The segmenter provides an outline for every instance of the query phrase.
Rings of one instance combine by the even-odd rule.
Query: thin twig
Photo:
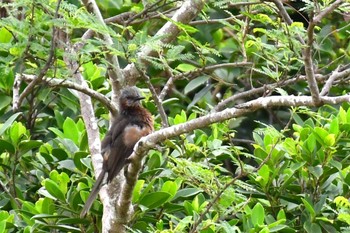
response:
[[[128,25],[132,22],[137,18],[143,15],[145,15],[150,11],[156,6],[163,1],[165,0],[159,0],[150,5],[145,7],[142,11],[134,15],[125,22],[124,25]]]
[[[49,78],[43,78],[40,82],[50,87],[63,87],[79,91],[101,102],[112,114],[112,115],[116,115],[117,113],[117,109],[106,96],[90,88],[87,88],[74,82],[73,82],[66,80],[56,79],[52,78],[48,79]],[[16,80],[20,79],[24,81],[29,82],[36,78],[35,75],[23,74],[22,75],[18,74],[17,74],[15,78],[15,80]]]
[[[188,233],[192,233],[197,232],[197,228],[199,225],[203,220],[206,214],[209,213],[209,212],[211,208],[221,197],[228,187],[229,187],[234,184],[237,180],[249,175],[250,174],[246,172],[242,169],[244,168],[242,166],[241,169],[240,174],[233,178],[230,182],[226,183],[224,187],[222,187],[213,200],[209,202],[205,209],[200,215],[198,219],[196,219],[194,223],[190,232]],[[257,168],[254,169],[254,173],[255,172],[259,171],[264,164],[266,164],[271,157],[272,152],[273,150],[276,146],[278,142],[276,142],[271,149],[269,153],[266,157]]]
[[[161,92],[159,96],[160,99],[164,99],[164,98],[167,94],[167,93],[170,89],[170,87],[176,79],[177,80],[183,78],[189,78],[189,77],[193,78],[203,74],[203,73],[215,70],[215,69],[224,68],[251,66],[254,63],[248,62],[236,62],[234,63],[225,63],[208,66],[196,69],[192,71],[187,72],[178,74],[170,77]]]
[[[150,77],[143,71],[139,69],[139,71],[146,82],[148,87],[151,92],[156,105],[159,113],[160,115],[162,127],[168,127],[169,125],[165,111],[162,104],[162,101],[158,96],[150,80]]]
[[[18,102],[14,103],[13,108],[17,111],[19,107],[22,103],[25,98],[31,93],[36,85],[38,85],[45,75],[50,67],[53,61],[54,53],[55,53],[56,41],[55,36],[56,38],[56,28],[57,27],[53,26],[52,31],[52,35],[50,49],[48,58],[46,64],[40,72],[36,79],[35,79],[30,83],[28,85],[21,94],[18,99]],[[62,0],[58,0],[57,4],[54,19],[58,18],[58,11]]]

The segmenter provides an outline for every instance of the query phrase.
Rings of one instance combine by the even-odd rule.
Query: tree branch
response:
[[[176,11],[171,20],[175,22],[179,22],[185,24],[189,23],[194,17],[196,17],[203,7],[205,2],[206,1],[200,0],[186,0],[178,10]],[[162,43],[169,43],[176,38],[179,33],[180,33],[180,29],[173,23],[169,21],[153,36],[161,38],[159,42]],[[127,81],[129,85],[133,85],[136,81],[136,80],[140,75],[135,66],[135,63],[133,63],[128,65],[123,69],[123,73],[125,77],[129,77]],[[143,58],[152,55],[153,50],[150,46],[144,45],[146,46],[141,47],[140,51],[137,55],[141,64],[146,64]]]
[[[167,116],[163,107],[162,102],[162,101],[158,96],[150,80],[150,77],[144,72],[140,70],[139,71],[144,78],[146,82],[148,87],[151,92],[153,99],[157,107],[159,115],[160,115],[162,127],[167,127],[169,126]]]
[[[261,97],[257,99],[238,105],[233,108],[229,108],[222,111],[209,114],[189,121],[185,123],[172,126],[155,132],[143,138],[142,137],[143,147],[136,146],[134,149],[137,154],[141,152],[151,148],[156,144],[169,138],[185,133],[192,131],[196,129],[205,127],[213,123],[220,122],[233,118],[239,117],[262,108],[281,107],[291,107],[304,106],[313,107],[318,106],[313,102],[312,97],[308,96],[271,96],[267,97]],[[321,97],[322,103],[327,104],[335,105],[344,102],[350,102],[350,95],[342,95],[344,96],[330,97]]]
[[[113,115],[117,115],[117,109],[106,96],[99,93],[88,87],[83,86],[71,81],[52,78],[43,78],[40,82],[50,87],[56,88],[57,87],[63,87],[75,90],[83,93],[101,102]],[[16,74],[15,80],[23,80],[26,82],[30,82],[35,79],[36,79],[36,75],[22,74]]]
[[[321,22],[322,18],[326,17],[325,16],[333,11],[345,1],[343,0],[338,0],[336,1],[331,4],[326,8],[320,12],[319,13],[318,15],[313,18],[313,21],[315,24]]]
[[[306,46],[302,51],[303,58],[305,67],[305,71],[311,95],[316,104],[321,104],[320,100],[320,96],[318,86],[315,78],[314,71],[314,64],[312,60],[312,53],[314,29],[315,25],[313,21],[311,20],[310,19],[309,25],[307,29],[307,35],[308,39],[306,45]]]
[[[121,224],[127,222],[128,222],[128,215],[126,214],[130,207],[131,203],[131,193],[138,179],[138,173],[141,167],[141,162],[143,158],[151,148],[154,148],[156,144],[164,141],[169,138],[181,135],[181,134],[190,132],[196,129],[206,127],[213,123],[221,122],[232,118],[239,117],[262,108],[279,107],[292,107],[303,106],[316,107],[315,103],[311,96],[272,96],[268,97],[262,97],[237,106],[233,108],[226,109],[220,112],[212,113],[189,121],[181,124],[175,125],[162,129],[140,139],[140,141],[135,145],[133,154],[129,157],[131,162],[127,171],[127,182],[122,186],[121,195],[119,201],[119,209],[123,211],[119,213],[118,220]],[[345,96],[331,97],[320,97],[322,104],[338,104],[344,102],[350,102],[350,95],[343,95]]]
[[[107,51],[107,55],[106,58],[109,62],[108,73],[111,80],[113,92],[112,99],[113,103],[117,103],[118,94],[121,88],[121,87],[125,86],[125,83],[124,76],[120,67],[119,62],[117,57],[111,54]],[[100,11],[95,0],[83,0],[85,7],[89,10],[94,13],[98,21],[106,28],[108,28],[107,27]],[[113,45],[113,41],[110,35],[106,33],[102,35],[102,36],[107,45],[107,47]]]
[[[316,17],[311,17],[307,30],[307,35],[308,39],[306,44],[300,35],[298,37],[299,41],[306,47],[302,51],[303,58],[305,66],[305,71],[310,91],[312,97],[316,104],[319,105],[321,104],[320,95],[315,76],[314,69],[314,64],[312,60],[312,50],[314,38],[314,28],[318,22],[320,22],[322,18],[334,10],[344,1],[342,0],[337,0],[332,4],[319,13]],[[291,25],[293,22],[286,11],[281,1],[277,0],[272,0],[278,9],[281,16],[288,25]]]
[[[191,77],[193,78],[203,74],[205,72],[212,71],[216,69],[222,68],[241,67],[247,66],[251,66],[254,64],[250,62],[236,62],[234,63],[229,63],[217,64],[204,67],[196,69],[192,71],[187,72],[176,75],[170,77],[167,82],[164,86],[159,96],[159,99],[162,100],[164,99],[170,89],[170,87],[173,83],[174,81],[179,79],[182,78],[186,78]]]

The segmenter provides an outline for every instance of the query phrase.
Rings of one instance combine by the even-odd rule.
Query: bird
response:
[[[101,143],[101,152],[103,159],[102,171],[101,172],[94,184],[91,192],[81,212],[80,217],[84,218],[95,200],[99,191],[105,182],[110,183],[119,173],[127,162],[129,157],[132,153],[135,145],[139,140],[140,138],[149,134],[154,131],[153,124],[153,119],[151,114],[147,109],[143,108],[140,101],[145,98],[140,93],[137,87],[133,86],[129,86],[122,89],[119,99],[119,112]]]

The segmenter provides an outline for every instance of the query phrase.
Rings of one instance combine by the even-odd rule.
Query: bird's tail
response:
[[[102,170],[92,189],[92,190],[84,206],[82,212],[81,210],[80,218],[84,218],[91,207],[98,194],[100,190],[103,185],[103,181],[105,177],[106,173],[106,172]]]

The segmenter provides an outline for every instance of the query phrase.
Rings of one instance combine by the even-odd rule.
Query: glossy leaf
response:
[[[258,203],[253,207],[251,216],[252,222],[254,226],[262,226],[264,224],[265,212],[263,206],[259,203]]]
[[[144,206],[150,209],[156,208],[164,204],[171,196],[172,195],[167,192],[153,192],[155,193],[150,193],[146,195],[141,199],[139,203]]]

